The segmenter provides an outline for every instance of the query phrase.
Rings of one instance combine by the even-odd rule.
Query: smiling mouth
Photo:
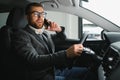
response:
[[[42,24],[42,21],[38,21],[36,22]]]

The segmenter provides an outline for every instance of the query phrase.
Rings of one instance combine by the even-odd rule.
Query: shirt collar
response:
[[[33,27],[30,25],[28,26],[37,34],[42,34],[44,32],[44,28],[40,29],[37,29]]]

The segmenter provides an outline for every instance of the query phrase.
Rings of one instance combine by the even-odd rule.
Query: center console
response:
[[[120,42],[115,42],[111,44],[105,54],[103,58],[102,63],[99,68],[99,70],[98,68],[99,72],[98,70],[99,80],[120,80]]]

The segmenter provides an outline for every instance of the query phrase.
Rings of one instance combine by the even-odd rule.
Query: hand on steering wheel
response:
[[[80,44],[83,44],[86,40],[89,34],[86,32],[82,35],[82,38],[80,40]],[[83,49],[83,53],[84,52],[88,54],[95,54],[95,52],[89,48],[84,47]]]

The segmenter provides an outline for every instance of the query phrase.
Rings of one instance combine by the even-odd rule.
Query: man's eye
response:
[[[33,15],[36,17],[45,17],[47,13],[45,12],[40,12],[42,13],[38,12],[33,12]]]
[[[35,13],[34,16],[39,16],[39,14],[37,13]]]

